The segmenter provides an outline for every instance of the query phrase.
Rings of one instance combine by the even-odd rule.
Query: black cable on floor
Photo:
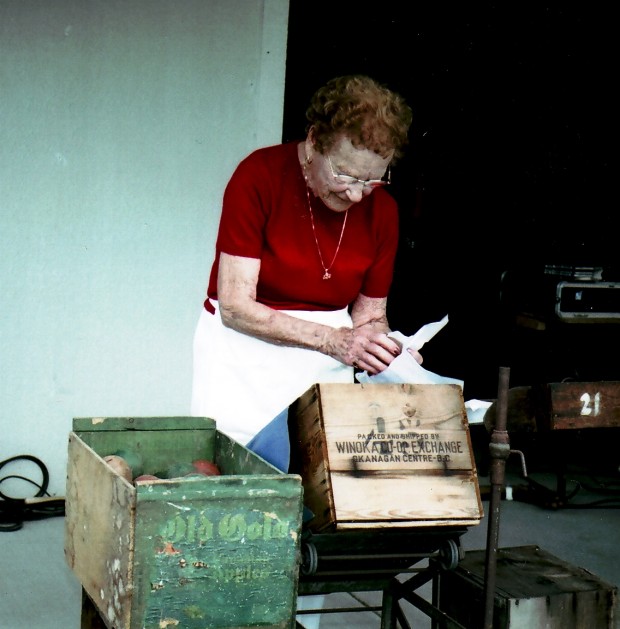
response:
[[[16,531],[22,528],[24,521],[40,519],[65,515],[65,503],[64,498],[51,497],[47,491],[49,482],[49,473],[44,463],[36,457],[29,455],[18,455],[0,462],[0,469],[9,464],[18,461],[29,461],[36,464],[41,472],[42,480],[40,484],[27,477],[16,475],[8,475],[0,478],[0,484],[9,479],[17,479],[22,480],[34,486],[38,489],[32,498],[17,498],[7,495],[0,491],[0,532]]]

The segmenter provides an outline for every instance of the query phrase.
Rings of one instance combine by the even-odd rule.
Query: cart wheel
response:
[[[302,549],[301,573],[306,576],[315,574],[318,564],[318,554],[315,545],[310,542],[303,544]]]
[[[440,550],[439,555],[439,564],[443,570],[453,570],[458,566],[459,560],[459,551],[457,543],[450,538]]]

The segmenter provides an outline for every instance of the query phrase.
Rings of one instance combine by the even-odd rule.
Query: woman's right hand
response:
[[[387,336],[386,332],[377,330],[372,324],[351,328],[337,328],[332,330],[328,343],[327,353],[344,364],[366,371],[369,375],[374,375],[386,369],[389,365],[401,352],[401,347],[397,342]]]

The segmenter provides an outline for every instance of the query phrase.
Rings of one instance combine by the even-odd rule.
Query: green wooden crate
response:
[[[283,473],[217,430],[213,420],[196,417],[75,418],[69,437],[65,545],[65,558],[108,627],[116,629],[160,629],[164,627],[206,629],[258,627],[275,628],[294,627],[299,565],[302,504],[301,477]],[[103,461],[103,457],[119,450],[130,450],[140,457],[144,474],[168,469],[173,463],[208,458],[221,468],[222,476],[169,479],[149,484],[128,482]]]

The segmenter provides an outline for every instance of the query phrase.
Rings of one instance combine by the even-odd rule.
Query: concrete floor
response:
[[[594,479],[582,474],[579,479],[582,486],[565,508],[552,509],[518,500],[502,500],[499,512],[499,548],[534,545],[577,567],[584,568],[612,586],[620,586],[620,493],[620,477]],[[64,560],[64,517],[55,517],[43,520],[25,522],[22,530],[0,533],[0,553],[2,570],[0,584],[0,628],[5,629],[79,629],[81,613],[81,587]],[[379,629],[380,619],[376,612],[350,613],[338,612],[321,614],[320,629]],[[363,604],[380,604],[381,598],[378,593],[353,594],[341,593],[327,596],[326,607],[331,608]],[[486,515],[480,526],[468,528],[460,539],[465,551],[486,549],[488,520]],[[404,601],[402,606],[412,627],[422,628],[431,627],[431,619]],[[506,484],[518,484],[520,479],[507,469]],[[575,486],[577,474],[567,476],[569,493]],[[553,488],[555,476],[537,476]],[[430,590],[425,586],[416,592],[429,600]],[[616,617],[615,628],[620,629],[620,620]],[[485,501],[485,513],[489,512],[489,503]],[[538,629],[531,622],[526,629]],[[484,491],[485,478],[481,477],[481,485]],[[593,624],[582,629],[597,629]],[[530,478],[537,475],[530,470]]]

